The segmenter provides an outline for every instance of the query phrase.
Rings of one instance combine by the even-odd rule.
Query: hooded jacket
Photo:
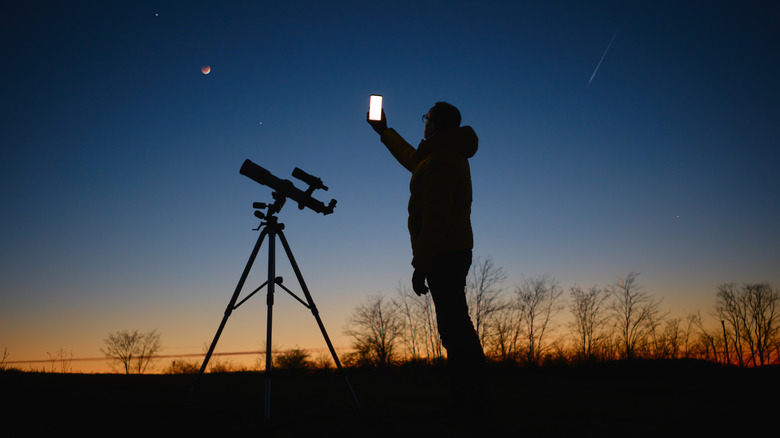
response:
[[[478,147],[478,139],[473,129],[467,125],[422,141],[416,149],[404,140],[395,130],[388,128],[381,135],[381,141],[404,167],[411,172],[408,226],[413,253],[412,265],[417,269],[429,271],[437,254],[441,250],[473,249],[473,234],[470,221],[472,194],[470,171],[468,159],[475,155]]]

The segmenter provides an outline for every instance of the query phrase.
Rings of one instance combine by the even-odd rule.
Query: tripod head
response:
[[[261,184],[266,185],[274,189],[273,196],[275,201],[273,205],[278,207],[272,213],[269,208],[268,214],[278,213],[285,202],[286,198],[292,199],[298,203],[299,209],[309,208],[324,215],[332,213],[337,201],[333,198],[327,205],[311,196],[315,189],[329,190],[320,179],[305,172],[296,167],[292,174],[296,178],[304,182],[309,186],[307,190],[303,191],[295,187],[291,181],[285,179],[283,180],[274,176],[267,170],[247,159],[241,167],[240,173]]]
[[[276,192],[272,192],[272,196],[276,200],[272,203],[253,202],[253,207],[257,210],[253,213],[257,218],[271,222],[275,222],[277,217],[273,216],[280,211],[287,199]],[[259,211],[265,209],[265,212]]]

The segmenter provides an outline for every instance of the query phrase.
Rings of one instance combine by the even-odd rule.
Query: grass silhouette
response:
[[[611,362],[588,365],[553,365],[534,368],[492,364],[493,406],[489,418],[478,419],[462,414],[453,417],[447,410],[447,369],[439,365],[347,370],[361,404],[361,411],[357,411],[341,374],[335,371],[276,371],[272,376],[271,423],[263,421],[264,375],[258,372],[204,374],[193,397],[189,393],[194,375],[59,374],[12,371],[0,372],[0,383],[7,406],[4,410],[6,430],[41,433],[71,431],[82,435],[135,436],[222,436],[250,434],[254,436],[337,436],[341,437],[490,436],[700,436],[709,432],[721,437],[729,432],[757,431],[770,422],[775,408],[766,398],[768,388],[778,388],[780,369],[776,366],[753,368],[734,368],[690,360]]]

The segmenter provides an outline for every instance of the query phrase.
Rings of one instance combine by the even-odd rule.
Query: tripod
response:
[[[257,209],[267,209],[266,214],[256,209],[255,216],[263,220],[257,230],[261,230],[260,234],[229,303],[226,309],[222,320],[193,385],[193,391],[204,372],[226,323],[232,312],[262,288],[267,285],[267,324],[264,415],[266,421],[270,421],[270,398],[272,359],[272,322],[275,285],[278,285],[311,311],[315,318],[337,367],[344,377],[348,388],[358,409],[359,403],[346,374],[331,342],[311,296],[285,236],[283,232],[284,224],[279,223],[275,214],[279,212],[285,201],[285,197],[274,192],[273,196],[275,200],[274,204],[256,203],[252,205]],[[268,276],[266,281],[242,300],[237,302],[242,289],[263,242],[268,236]],[[305,296],[305,301],[298,297],[282,284],[282,277],[275,277],[275,252],[276,236],[281,241],[287,256]]]

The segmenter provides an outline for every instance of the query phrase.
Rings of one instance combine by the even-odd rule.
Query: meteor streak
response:
[[[607,53],[618,32],[620,28],[620,25],[619,25],[604,52],[593,73],[588,82],[588,84],[586,88],[589,87],[597,72]]]

